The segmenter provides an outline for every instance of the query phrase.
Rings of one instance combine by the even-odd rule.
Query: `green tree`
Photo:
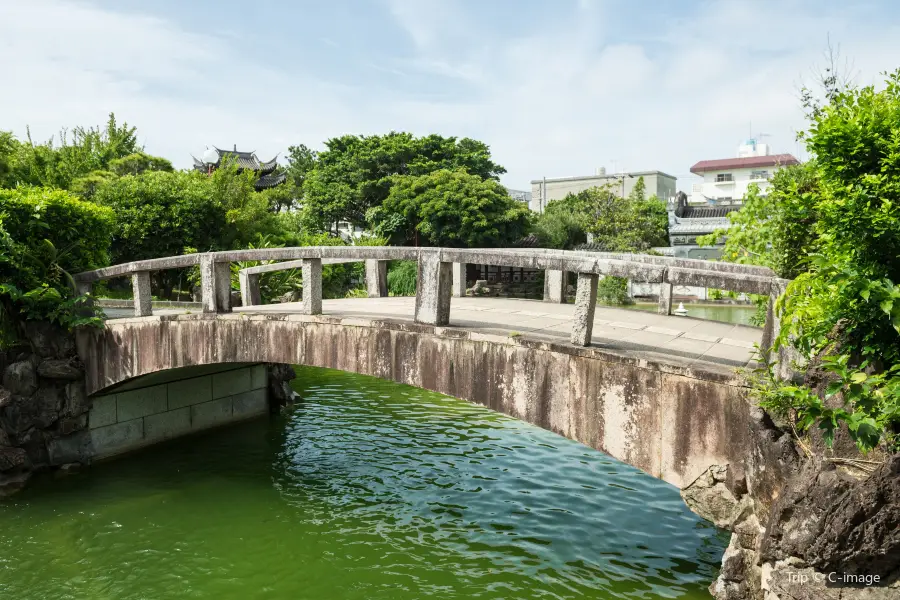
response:
[[[807,269],[810,256],[815,250],[817,241],[816,224],[817,220],[816,205],[820,194],[818,168],[813,161],[803,164],[789,167],[776,171],[767,194],[761,194],[757,185],[751,184],[740,211],[729,213],[730,226],[698,239],[700,245],[713,245],[724,239],[722,259],[731,262],[771,267],[780,277],[794,278]]]
[[[0,140],[0,164],[6,162],[8,170],[4,181],[0,179],[4,186],[12,187],[18,184],[43,186],[69,189],[73,182],[93,172],[111,170],[111,162],[141,152],[136,137],[136,129],[125,123],[119,124],[111,113],[106,125],[101,127],[76,127],[71,130],[62,130],[55,141],[51,139],[43,143],[34,143],[29,130],[26,142],[16,142],[13,153],[9,154],[9,139],[4,143]]]
[[[533,231],[541,247],[549,248],[571,250],[577,246],[586,242],[586,233],[587,223],[584,215],[578,212],[574,195],[570,195],[563,199],[551,202],[546,206],[544,212],[536,217]]]
[[[507,245],[524,236],[529,226],[529,211],[525,206],[511,198],[505,188],[496,181],[469,174],[464,169],[452,170],[442,169],[418,176],[395,176],[385,202],[369,210],[368,218],[375,232],[395,244],[464,247],[483,247]]]
[[[805,166],[779,171],[766,198],[754,192],[726,233],[726,258],[769,265],[781,275],[795,277],[779,304],[783,323],[776,344],[793,346],[804,359],[815,359],[810,368],[823,370],[831,382],[824,391],[776,381],[770,369],[755,384],[764,407],[794,417],[799,431],[816,425],[829,443],[839,425],[844,424],[861,449],[867,450],[883,440],[896,446],[900,420],[900,285],[900,190],[900,72],[889,75],[884,88],[841,89],[833,76],[825,79],[825,103],[815,103],[807,92],[803,98],[811,124],[802,137],[814,160]]]
[[[348,135],[326,141],[326,150],[318,154],[314,168],[303,172],[303,210],[306,223],[311,228],[328,231],[335,222],[345,220],[359,226],[365,226],[368,209],[380,206],[387,199],[393,185],[400,181],[396,176],[422,176],[438,170],[452,170],[461,169],[484,180],[497,178],[506,170],[491,160],[489,148],[484,143],[466,138],[460,139],[435,135],[418,138],[408,133],[393,132],[386,135],[362,136]]]

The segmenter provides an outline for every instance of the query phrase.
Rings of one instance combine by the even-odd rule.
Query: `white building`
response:
[[[607,174],[604,168],[598,168],[595,175],[558,178],[545,178],[531,181],[532,188],[529,206],[534,212],[542,212],[550,201],[561,199],[570,193],[577,193],[595,187],[611,185],[613,190],[621,197],[628,196],[639,179],[643,176],[645,187],[645,194],[648,198],[654,195],[665,202],[676,194],[676,178],[661,171],[641,171],[611,174]]]
[[[760,143],[753,139],[748,139],[739,147],[737,158],[731,158],[700,161],[691,167],[690,172],[701,177],[702,181],[694,182],[691,189],[690,204],[717,205],[741,204],[750,184],[757,184],[761,192],[765,194],[772,176],[779,168],[799,164],[798,160],[790,154],[769,155],[769,145]]]

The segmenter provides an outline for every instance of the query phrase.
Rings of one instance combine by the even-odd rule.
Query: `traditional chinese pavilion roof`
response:
[[[798,160],[791,154],[779,154],[775,155],[758,156],[739,158],[734,158],[700,161],[691,167],[690,172],[696,174],[712,171],[719,171],[733,169],[765,167],[782,167],[800,164]]]
[[[234,160],[240,170],[252,170],[258,174],[259,178],[255,184],[257,190],[272,188],[286,182],[286,173],[274,173],[277,167],[277,156],[266,162],[260,161],[254,151],[246,152],[234,150],[230,151],[213,147],[217,155],[216,162],[207,163],[192,156],[194,163],[194,169],[203,172],[208,172],[219,167],[223,160]]]

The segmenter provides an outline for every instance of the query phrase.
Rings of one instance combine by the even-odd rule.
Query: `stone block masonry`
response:
[[[269,413],[266,365],[234,365],[222,365],[222,370],[211,372],[207,369],[181,369],[171,372],[167,378],[164,371],[155,379],[141,378],[113,392],[95,396],[88,417],[88,423],[93,458],[105,458],[158,442]]]

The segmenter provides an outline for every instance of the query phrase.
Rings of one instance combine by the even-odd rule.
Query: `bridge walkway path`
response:
[[[754,345],[760,342],[763,329],[682,316],[662,315],[647,311],[598,306],[595,313],[592,346],[619,352],[688,365],[730,367],[754,366]],[[522,338],[559,343],[569,343],[575,305],[571,304],[556,304],[526,299],[454,297],[452,301],[450,328],[460,328],[481,333],[506,336],[520,334]],[[415,297],[388,297],[323,300],[323,316],[341,318],[359,318],[413,323]],[[283,303],[248,307],[235,307],[233,312],[282,314],[300,312],[300,303]],[[131,310],[106,309],[110,318],[131,317]],[[185,313],[184,309],[155,309],[154,315]]]

